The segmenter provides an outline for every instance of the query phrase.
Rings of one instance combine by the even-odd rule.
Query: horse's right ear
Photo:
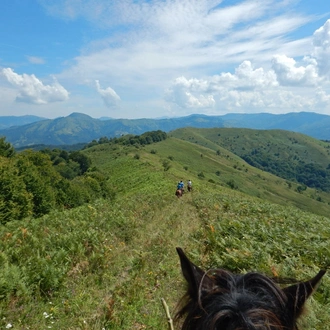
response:
[[[182,271],[184,277],[188,283],[188,292],[191,297],[197,299],[199,295],[200,290],[205,291],[211,291],[214,287],[214,283],[212,279],[200,268],[190,261],[181,248],[177,247],[176,249],[178,254],[180,258],[181,267]]]
[[[320,270],[318,274],[315,277],[308,281],[299,283],[288,287],[283,289],[288,299],[288,304],[287,308],[291,311],[295,318],[299,317],[303,311],[303,307],[306,301],[312,294],[316,289],[319,284],[321,279],[326,272],[325,270]]]

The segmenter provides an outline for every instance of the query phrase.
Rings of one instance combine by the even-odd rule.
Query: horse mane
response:
[[[295,284],[282,289],[274,280],[260,273],[252,272],[245,274],[236,274],[223,269],[210,270],[205,272],[190,261],[181,249],[177,248],[181,263],[182,272],[188,283],[188,290],[181,303],[181,307],[175,318],[177,322],[184,317],[181,330],[214,330],[218,329],[229,330],[297,330],[297,319],[302,314],[304,303],[316,288],[325,271],[321,270],[312,280]]]

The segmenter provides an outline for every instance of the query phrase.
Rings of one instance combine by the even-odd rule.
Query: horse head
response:
[[[326,271],[322,270],[311,280],[294,284],[282,289],[275,281],[264,275],[254,272],[238,275],[223,269],[216,269],[205,272],[189,260],[181,248],[177,248],[180,259],[183,275],[188,284],[188,290],[186,296],[186,302],[176,316],[177,320],[185,316],[181,329],[188,330],[241,330],[245,329],[250,330],[297,330],[297,320],[302,313],[305,302],[316,288]]]

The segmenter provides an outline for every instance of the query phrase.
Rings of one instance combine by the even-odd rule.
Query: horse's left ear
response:
[[[196,265],[190,261],[181,248],[177,247],[176,249],[178,254],[180,258],[181,267],[183,275],[188,283],[188,292],[192,299],[198,299],[200,289],[201,290],[205,291],[209,291],[214,287],[214,283],[212,279],[200,268]]]
[[[326,272],[325,270],[320,270],[316,276],[310,280],[305,282],[301,282],[295,285],[293,285],[283,289],[283,290],[286,295],[288,299],[288,308],[293,314],[295,318],[298,318],[301,314],[303,310],[303,307],[306,301],[316,289],[319,284],[321,279]]]

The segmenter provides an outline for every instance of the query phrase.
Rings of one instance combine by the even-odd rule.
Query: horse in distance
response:
[[[216,269],[205,272],[189,260],[181,248],[177,248],[180,260],[183,275],[188,284],[188,289],[180,309],[175,318],[178,323],[182,319],[182,330],[283,330],[297,330],[297,321],[303,311],[305,302],[315,290],[326,271],[321,269],[315,277],[305,282],[301,282],[282,288],[272,279],[264,275],[255,272],[239,275],[223,269]]]
[[[177,189],[175,194],[178,198],[182,197],[183,193],[183,190],[181,189]]]

